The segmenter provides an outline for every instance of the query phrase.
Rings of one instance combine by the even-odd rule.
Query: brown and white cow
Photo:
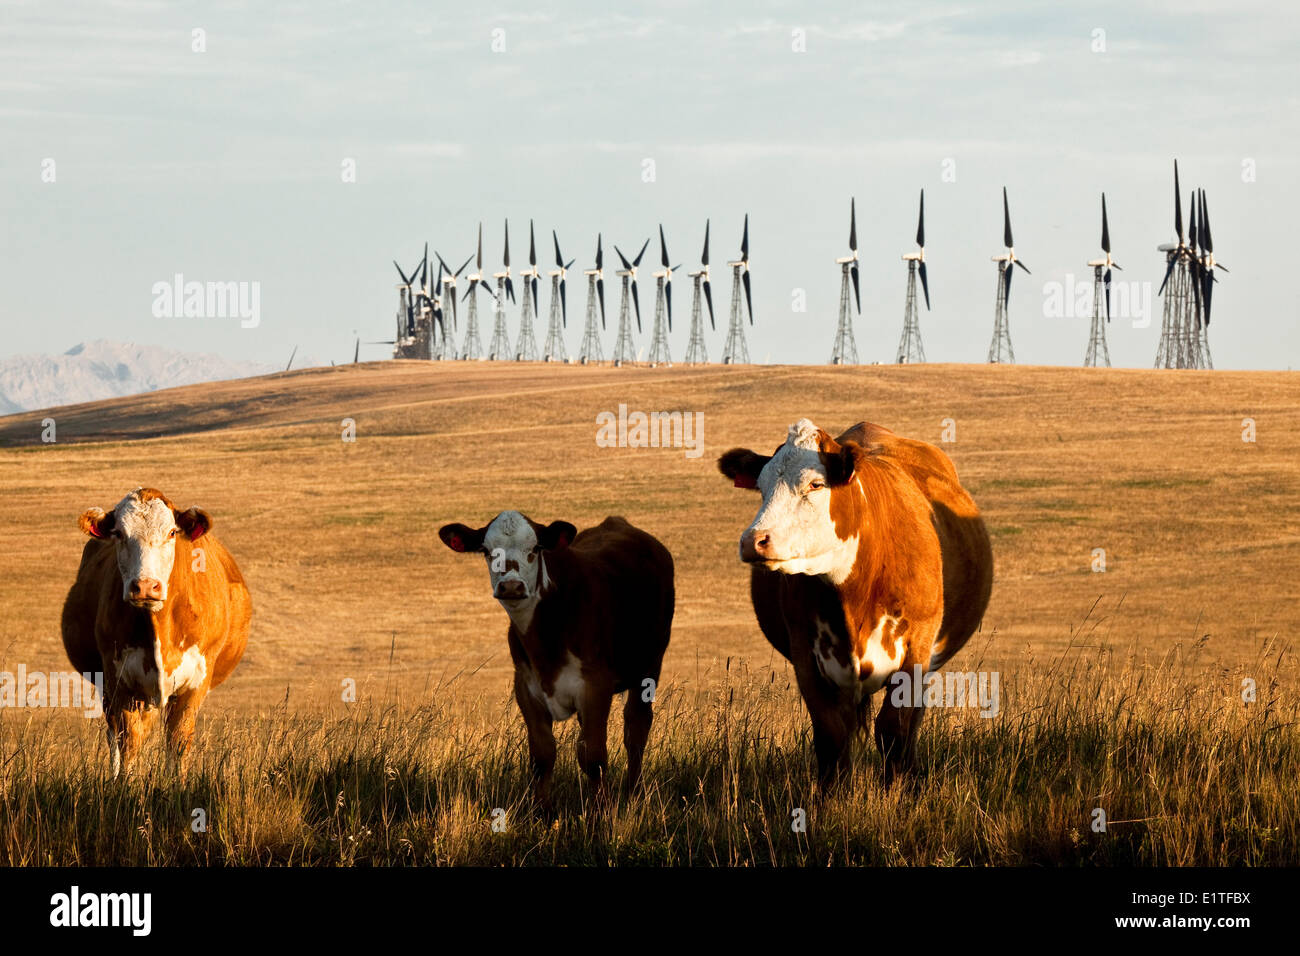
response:
[[[159,713],[164,710],[168,749],[183,776],[188,768],[197,712],[209,691],[224,682],[238,665],[247,644],[251,607],[249,594],[235,560],[211,533],[210,515],[196,507],[178,511],[160,491],[141,487],[127,494],[109,513],[94,507],[80,515],[79,527],[92,538],[85,544],[77,577],[66,599],[62,614],[62,636],[66,651],[76,671],[104,673],[104,701],[113,774],[130,770]]]
[[[494,596],[509,615],[508,642],[514,668],[514,693],[526,725],[537,801],[545,807],[557,752],[552,723],[577,714],[580,725],[576,759],[598,795],[607,772],[607,723],[613,695],[625,691],[624,742],[629,760],[625,788],[631,792],[640,779],[642,757],[653,719],[653,698],[670,635],[675,603],[674,566],[670,553],[658,540],[619,517],[607,517],[600,525],[577,533],[573,524],[558,520],[544,527],[516,511],[503,511],[482,529],[449,523],[438,530],[442,540],[453,551],[485,555]]]
[[[831,786],[849,771],[852,740],[870,719],[871,697],[896,672],[934,671],[957,652],[979,626],[991,593],[993,568],[990,540],[975,503],[961,486],[950,458],[931,444],[903,438],[878,425],[859,423],[835,439],[804,418],[790,427],[786,441],[769,457],[738,448],[721,455],[718,468],[739,487],[759,489],[763,498],[758,514],[740,538],[740,559],[752,565],[751,597],[760,628],[770,643],[791,662],[812,720],[821,784]],[[875,740],[883,758],[886,784],[910,765],[923,708],[895,704],[887,692],[875,724]]]

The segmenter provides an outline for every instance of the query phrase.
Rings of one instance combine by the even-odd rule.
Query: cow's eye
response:
[[[177,534],[179,529],[174,527],[169,534],[169,538],[174,538]]]
[[[819,480],[815,480],[809,483],[808,488],[809,492],[823,489],[826,487],[824,482]]]

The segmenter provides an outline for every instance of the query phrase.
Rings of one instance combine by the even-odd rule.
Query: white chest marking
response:
[[[894,634],[898,619],[883,615],[868,638],[865,650],[865,659],[871,666],[871,671],[865,682],[867,693],[873,693],[884,685],[888,679],[901,665],[905,651],[904,640]],[[894,640],[892,652],[885,650],[883,636],[887,625]]]
[[[154,706],[160,706],[174,695],[202,686],[207,676],[207,662],[199,647],[194,645],[186,649],[179,664],[170,673],[165,670],[160,646],[156,638],[151,652],[139,647],[129,649],[117,658],[117,677],[119,682],[138,694]]]
[[[580,661],[570,653],[563,668],[557,674],[551,695],[545,694],[535,673],[529,674],[528,687],[534,695],[545,703],[553,719],[561,721],[566,720],[577,711],[584,687]]]
[[[815,620],[817,635],[814,641],[815,659],[822,674],[825,678],[838,686],[856,690],[859,680],[859,662],[849,648],[847,665],[834,654],[837,647],[845,647],[848,643],[829,623],[818,617]]]

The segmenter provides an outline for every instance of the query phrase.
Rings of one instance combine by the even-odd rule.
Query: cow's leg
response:
[[[553,719],[545,704],[532,694],[523,678],[516,672],[515,685],[515,696],[527,729],[528,744],[531,762],[534,800],[542,809],[550,810],[549,789],[556,757],[556,745],[553,730]]]
[[[825,679],[817,665],[810,645],[795,638],[792,642],[792,656],[798,685],[812,720],[814,747],[817,756],[820,788],[829,793],[848,777],[851,770],[851,744],[857,725],[857,716],[853,701],[847,698],[845,692]]]
[[[875,725],[875,740],[882,757],[885,786],[890,786],[899,774],[910,772],[914,765],[915,742],[924,716],[924,704],[913,705],[912,700],[923,697],[923,693],[902,695],[909,701],[902,705],[894,704],[890,690],[892,685],[888,683]],[[927,668],[935,635],[940,621],[936,619],[917,629],[916,636],[906,649],[899,669],[909,675],[913,675],[919,665],[923,675]]]
[[[140,702],[134,701],[123,705],[111,706],[106,712],[113,776],[117,777],[121,773],[130,774],[157,717],[157,710]]]
[[[590,782],[592,797],[597,800],[603,799],[603,779],[608,770],[607,749],[608,716],[612,705],[613,688],[590,681],[584,689],[579,706],[578,714],[581,725],[576,748],[578,764]]]
[[[639,786],[642,767],[643,755],[653,720],[653,701],[642,699],[651,692],[636,683],[628,689],[623,712],[624,720],[624,743],[628,759],[628,768],[624,788],[627,795],[633,793]],[[658,674],[648,675],[654,681],[657,688]]]
[[[175,769],[183,782],[186,778],[192,757],[192,746],[197,714],[207,692],[207,687],[201,687],[172,698],[166,713],[166,730],[169,765]]]

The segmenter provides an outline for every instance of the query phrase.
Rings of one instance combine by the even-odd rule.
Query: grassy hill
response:
[[[75,517],[144,483],[206,510],[247,576],[255,608],[248,654],[234,678],[210,697],[201,719],[197,782],[178,800],[163,778],[147,775],[135,796],[101,786],[102,730],[66,715],[0,714],[0,817],[12,821],[0,860],[105,862],[346,861],[339,833],[383,833],[383,845],[352,857],[380,862],[1267,862],[1286,858],[1300,813],[1274,768],[1297,768],[1294,644],[1300,604],[1300,381],[1291,373],[1185,372],[970,366],[617,368],[382,362],[203,385],[0,419],[0,670],[65,668],[57,620],[83,544]],[[1003,672],[1004,714],[993,723],[963,712],[927,715],[921,753],[933,768],[927,793],[889,843],[880,830],[908,798],[870,783],[870,767],[804,842],[782,843],[791,803],[808,799],[811,754],[791,671],[756,631],[736,544],[759,501],[716,474],[716,455],[737,444],[770,452],[805,415],[834,433],[865,418],[907,435],[943,444],[993,532],[997,579],[983,629],[948,667]],[[614,512],[660,536],[677,559],[678,609],[646,771],[657,789],[604,832],[530,829],[515,842],[482,843],[488,812],[523,793],[522,723],[510,707],[505,615],[491,598],[483,561],[450,553],[435,536],[446,520],[482,524],[504,508],[587,526]],[[596,417],[623,404],[632,410],[703,412],[703,451],[597,447]],[[158,835],[145,847],[95,835],[94,815],[185,819],[186,798],[213,800],[226,800],[222,828],[203,838]],[[1145,821],[1100,838],[1087,830],[1101,793],[1116,819]],[[558,801],[578,799],[571,749],[562,742]],[[1243,676],[1259,682],[1261,708],[1247,712],[1235,701]],[[85,786],[92,809],[67,809],[67,789]],[[339,686],[350,677],[360,686],[359,704],[343,705]],[[39,441],[44,418],[56,419],[57,442]],[[1242,442],[1244,418],[1254,419],[1258,440]],[[343,419],[355,420],[356,442],[342,442]],[[1105,549],[1105,573],[1092,570],[1096,548]],[[330,801],[346,789],[351,817]]]

